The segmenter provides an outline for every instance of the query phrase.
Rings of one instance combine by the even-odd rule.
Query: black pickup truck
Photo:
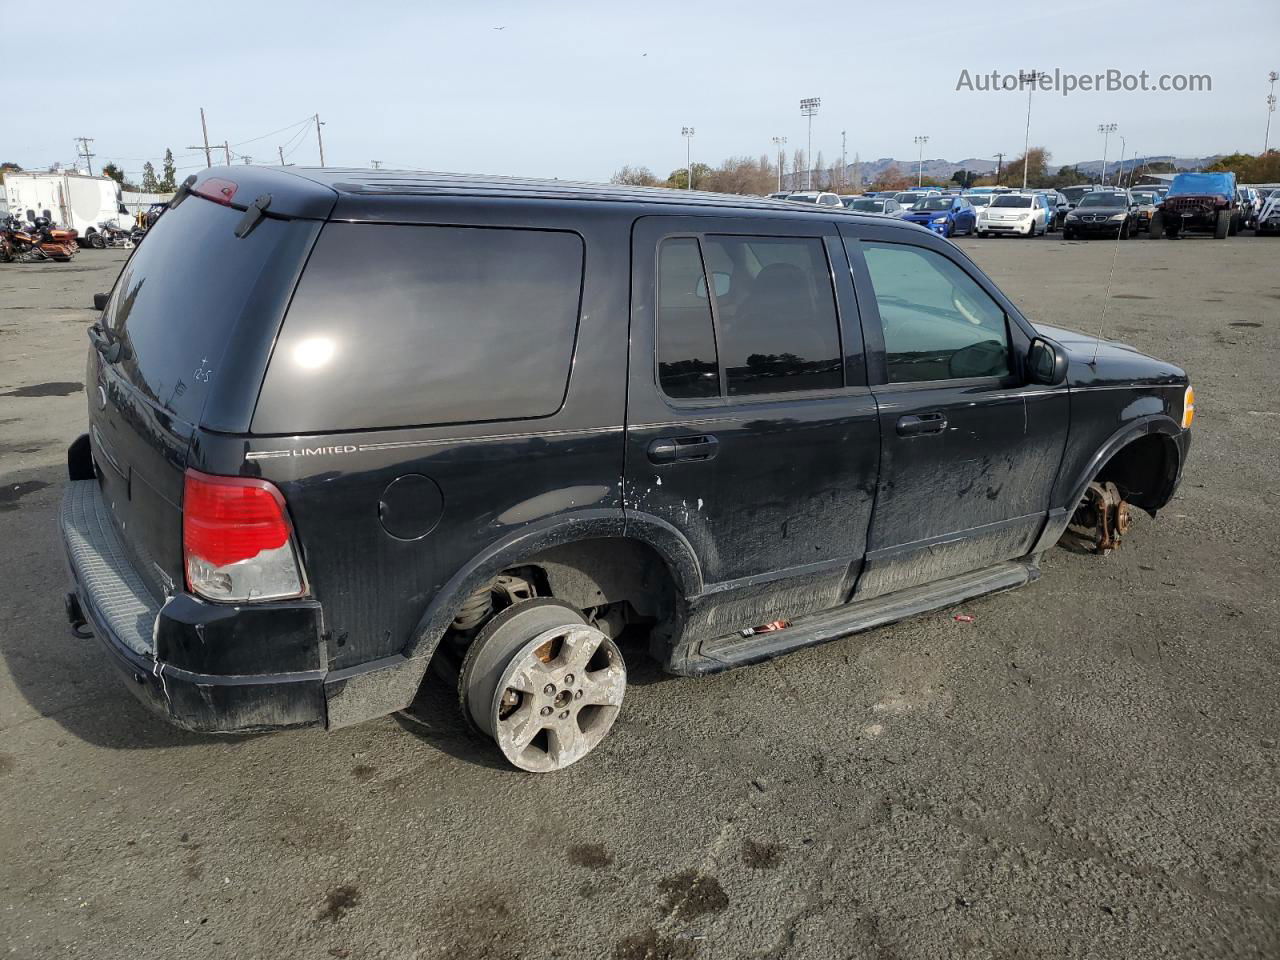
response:
[[[555,771],[585,756],[609,732],[626,692],[625,633],[674,674],[701,675],[740,666],[1037,579],[1039,558],[1066,534],[1099,553],[1117,546],[1133,506],[1154,514],[1172,498],[1189,451],[1194,402],[1186,373],[1127,346],[1033,323],[952,243],[906,222],[809,205],[689,192],[363,170],[214,169],[189,179],[124,267],[89,334],[86,433],[72,444],[60,524],[73,578],[66,609],[75,630],[95,633],[135,694],[169,720],[193,730],[228,732],[312,724],[336,728],[403,709],[414,699],[430,666],[456,684],[463,716],[521,769]]]

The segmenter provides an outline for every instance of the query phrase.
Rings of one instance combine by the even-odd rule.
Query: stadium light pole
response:
[[[776,136],[771,138],[778,154],[778,191],[782,192],[782,170],[784,158],[784,148],[788,139],[784,136]]]
[[[1118,124],[1114,123],[1098,124],[1098,132],[1104,134],[1104,150],[1101,185],[1106,186],[1107,154],[1110,133],[1115,132],[1118,128]]]
[[[1269,149],[1269,132],[1272,115],[1275,111],[1277,99],[1274,91],[1277,80],[1280,80],[1280,72],[1272,70],[1268,75],[1270,85],[1270,92],[1266,99],[1267,107],[1267,113],[1266,132],[1264,138],[1264,143],[1263,154],[1265,155]]]
[[[1024,143],[1023,166],[1023,177],[1022,190],[1026,192],[1028,180],[1029,131],[1030,127],[1032,93],[1036,84],[1044,75],[1034,69],[1026,73],[1019,72],[1019,82],[1028,88],[1028,97]]]
[[[693,126],[686,126],[682,128],[682,135],[686,138],[687,148],[687,189],[692,190],[693,178],[691,162],[691,141],[696,132]]]
[[[813,170],[812,147],[812,118],[818,112],[821,102],[820,97],[813,97],[800,100],[800,107],[802,115],[808,118],[808,138],[806,158],[807,173],[806,182],[806,190],[812,190],[812,174]]]
[[[930,137],[926,135],[914,137],[914,143],[918,145],[919,150],[918,155],[918,187],[922,187],[922,168],[923,148],[929,141]]]

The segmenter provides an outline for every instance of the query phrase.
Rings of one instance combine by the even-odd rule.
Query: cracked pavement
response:
[[[1278,240],[1235,239],[1121,243],[1106,334],[1188,367],[1199,401],[1192,456],[1180,493],[1156,522],[1140,513],[1123,548],[1104,559],[1053,549],[1035,585],[962,605],[970,624],[947,610],[733,673],[698,680],[666,678],[627,646],[632,684],[616,728],[592,757],[555,776],[522,775],[462,728],[450,692],[429,683],[412,713],[343,730],[222,739],[185,734],[146,714],[111,671],[96,642],[71,638],[61,609],[64,577],[55,523],[66,445],[82,429],[85,338],[92,292],[108,289],[124,254],[87,250],[68,264],[0,265],[0,796],[0,942],[11,957],[243,958],[799,958],[807,959],[1280,957],[1280,653],[1277,649],[1280,440]],[[1094,332],[1114,245],[1053,240],[960,242],[1033,319]]]

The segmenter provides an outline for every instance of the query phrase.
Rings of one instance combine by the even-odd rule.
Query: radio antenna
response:
[[[1124,232],[1124,223],[1117,232],[1117,236],[1113,248],[1113,258],[1107,285],[1105,290],[1098,330],[1095,340],[1094,350],[1089,365],[1096,368],[1096,362],[1111,294],[1121,237]],[[1125,138],[1121,135],[1122,146],[1119,164],[1119,168],[1122,172],[1126,145]],[[1128,203],[1125,207],[1126,219],[1128,214]]]

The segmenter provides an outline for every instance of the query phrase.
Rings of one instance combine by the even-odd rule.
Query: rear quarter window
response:
[[[581,237],[569,232],[489,228],[331,223],[323,229],[288,312],[268,368],[253,423],[256,433],[311,433],[421,425],[537,418],[554,414],[563,403],[572,360],[580,303],[584,252]]]

